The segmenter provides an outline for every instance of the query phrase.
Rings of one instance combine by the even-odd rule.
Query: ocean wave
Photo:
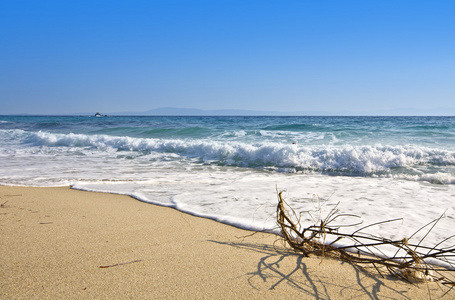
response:
[[[395,179],[399,179],[411,181],[423,181],[428,182],[434,184],[455,184],[455,175],[453,174],[445,173],[441,172],[437,172],[437,173],[430,174],[410,175],[404,174],[400,174],[391,176],[387,176]]]
[[[264,129],[270,131],[299,131],[318,130],[323,130],[323,125],[322,127],[319,123],[318,125],[312,124],[303,124],[296,123],[292,124],[279,124],[266,126]]]
[[[362,146],[344,145],[331,146],[327,145],[306,145],[286,144],[273,142],[251,143],[242,143],[230,141],[213,141],[197,139],[164,139],[121,137],[102,135],[68,134],[58,134],[39,131],[35,133],[27,133],[24,143],[35,146],[88,148],[100,151],[129,151],[146,153],[166,153],[192,159],[204,163],[220,165],[277,170],[321,172],[331,174],[368,176],[398,175],[417,176],[432,181],[435,173],[441,172],[441,168],[455,169],[455,152],[447,150],[418,146],[366,145]],[[452,181],[445,178],[442,182]]]
[[[196,138],[202,136],[207,135],[211,132],[207,128],[199,127],[198,126],[181,128],[160,128],[138,127],[125,127],[115,127],[99,129],[90,133],[99,134],[99,135],[106,134],[114,136],[130,136],[148,138],[178,137],[183,136],[190,138],[194,137]]]

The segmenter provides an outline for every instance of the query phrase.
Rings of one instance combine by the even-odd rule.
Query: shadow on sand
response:
[[[209,240],[214,243],[261,253],[262,257],[257,264],[257,268],[245,275],[251,287],[258,290],[265,289],[276,290],[282,285],[288,285],[301,291],[303,297],[310,297],[316,299],[416,299],[417,295],[425,294],[427,299],[440,297],[445,293],[434,283],[417,285],[399,280],[390,276],[384,278],[374,270],[363,268],[350,263],[329,258],[313,257],[306,257],[299,255],[284,248],[272,245],[242,242],[224,242]]]

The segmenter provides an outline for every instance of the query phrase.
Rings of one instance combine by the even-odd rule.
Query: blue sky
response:
[[[291,111],[365,111],[404,108],[432,109],[441,107],[455,108],[455,1],[403,1],[397,0],[365,1],[253,1],[245,0],[179,1],[175,0],[125,1],[44,1],[1,0],[0,5],[0,114],[28,113],[37,114],[52,114],[100,111],[104,112],[141,111],[162,107]]]

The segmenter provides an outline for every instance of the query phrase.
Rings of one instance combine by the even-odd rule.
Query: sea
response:
[[[330,224],[347,233],[366,226],[366,233],[390,239],[413,238],[424,244],[448,247],[455,243],[450,237],[454,234],[455,222],[455,117],[338,117],[300,116],[296,117],[190,116],[0,116],[0,184],[20,186],[70,186],[75,189],[129,195],[140,201],[174,208],[180,211],[250,230],[278,232],[276,220],[277,193],[282,192],[288,204],[296,213],[304,227],[319,223],[332,211],[351,216],[337,219]]]

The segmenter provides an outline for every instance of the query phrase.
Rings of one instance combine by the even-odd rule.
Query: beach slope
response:
[[[209,220],[182,213],[173,209],[144,203],[127,196],[79,191],[67,187],[41,188],[0,186],[0,299],[34,298],[182,298],[228,298],[273,299],[283,298],[320,299],[427,299],[431,291],[433,299],[442,294],[436,283],[414,285],[390,278],[383,278],[374,272],[357,268],[348,263],[327,258],[322,261],[316,257],[304,258],[283,249],[276,236],[268,234],[256,234]]]

